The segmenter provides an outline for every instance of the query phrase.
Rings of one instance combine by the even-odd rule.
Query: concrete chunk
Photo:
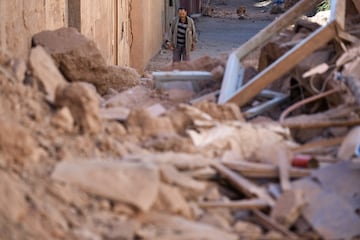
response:
[[[149,164],[122,162],[91,160],[80,162],[60,162],[56,167],[51,177],[56,180],[76,185],[88,193],[123,202],[134,206],[143,211],[148,211],[156,201],[159,189],[159,173],[157,168],[153,165]]]

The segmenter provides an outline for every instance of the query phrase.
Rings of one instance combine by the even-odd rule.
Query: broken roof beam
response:
[[[336,22],[332,21],[325,26],[319,29],[310,35],[276,61],[269,66],[264,70],[257,75],[249,82],[236,92],[228,101],[233,102],[241,106],[245,104],[253,98],[264,89],[267,85],[271,83],[285,74],[312,52],[323,46],[336,36],[336,30],[335,28]]]
[[[297,18],[304,14],[308,11],[312,9],[324,0],[301,0],[294,6],[282,15],[276,20],[274,21],[245,43],[238,48],[235,52],[236,55],[240,60],[258,47],[262,45],[277,33],[281,31],[286,27],[287,27],[297,20]],[[343,1],[345,0],[340,0],[340,2]]]
[[[353,4],[354,4],[358,12],[359,14],[360,12],[360,2],[357,0],[353,0]]]
[[[330,22],[335,21],[336,21],[339,27],[343,30],[345,29],[345,25],[346,7],[346,0],[331,0],[331,9],[330,18]]]

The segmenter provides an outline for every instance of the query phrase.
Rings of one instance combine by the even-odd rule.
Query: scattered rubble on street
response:
[[[206,71],[213,80],[199,81],[197,91],[173,87],[155,88],[154,77],[151,73],[142,78],[131,68],[106,65],[96,45],[73,29],[63,29],[38,33],[34,37],[29,59],[16,59],[10,53],[0,50],[0,193],[0,239],[72,239],[89,240],[112,239],[171,240],[302,239],[360,239],[360,55],[359,8],[356,14],[347,15],[344,30],[340,35],[305,56],[303,60],[264,88],[286,95],[287,99],[249,115],[248,111],[269,100],[264,95],[254,96],[241,105],[229,100],[222,104],[217,103],[228,58],[205,56],[191,61],[163,67],[162,71]],[[244,72],[242,81],[245,86],[299,43],[321,28],[320,24],[301,18],[292,26],[283,30],[259,48],[255,65],[245,57],[242,62]]]

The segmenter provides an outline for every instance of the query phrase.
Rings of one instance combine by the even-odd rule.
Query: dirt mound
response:
[[[41,32],[33,36],[33,45],[42,45],[54,59],[56,62],[60,70],[67,80],[73,82],[81,81],[91,83],[95,85],[100,94],[105,94],[110,88],[121,91],[139,84],[139,74],[134,70],[129,68],[116,66],[108,66],[105,60],[94,42],[81,35],[75,28],[63,28],[53,31],[47,31]]]
[[[182,70],[182,71],[186,70],[207,71],[211,72],[214,69],[219,66],[225,67],[227,58],[225,57],[222,58],[218,57],[203,56],[196,59],[190,61],[176,62],[171,65],[163,67],[163,68],[159,69],[163,71],[176,70]]]

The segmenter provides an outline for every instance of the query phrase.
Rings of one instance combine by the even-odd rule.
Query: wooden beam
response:
[[[357,0],[353,0],[353,4],[354,4],[358,12],[359,14],[360,12],[360,2]]]
[[[271,197],[266,191],[266,190],[258,186],[240,175],[232,171],[223,165],[218,163],[211,163],[212,167],[216,169],[219,173],[221,175],[233,184],[234,187],[245,194],[248,197],[253,197],[255,196],[262,200],[266,201],[269,206],[274,206],[275,204],[274,200]]]
[[[346,7],[346,0],[332,0],[331,3],[331,8],[330,21],[336,21],[341,30],[343,30],[345,29]]]
[[[227,161],[223,162],[223,164],[230,169],[234,171],[239,172],[242,176],[252,178],[278,178],[279,176],[279,172],[277,166],[272,164],[260,163],[255,163],[243,161]],[[289,173],[290,177],[293,178],[300,178],[308,176],[311,174],[311,171],[306,169],[302,169],[291,167],[290,166]]]
[[[360,125],[360,119],[353,119],[349,120],[326,120],[314,122],[310,122],[292,123],[285,123],[287,122],[280,124],[284,127],[292,129],[307,129],[320,128],[339,127],[351,127]]]
[[[326,148],[327,147],[331,147],[339,145],[344,141],[344,137],[336,137],[338,138],[325,139],[312,142],[302,145],[301,146],[292,148],[291,150],[294,154],[297,153],[305,153],[310,151],[310,150]]]
[[[280,16],[277,20],[274,21],[249,40],[244,44],[234,51],[236,55],[240,60],[247,55],[252,51],[258,47],[262,45],[277,33],[281,31],[286,27],[290,25],[300,16],[313,8],[323,1],[321,0],[301,0],[294,6],[286,12]],[[345,1],[341,0],[339,1]]]
[[[261,199],[251,199],[249,200],[230,201],[224,202],[217,201],[213,202],[200,202],[198,203],[199,207],[204,208],[225,208],[241,210],[261,209],[263,209],[269,207],[268,203],[265,201]]]
[[[310,54],[330,41],[330,40],[336,36],[335,23],[336,22],[332,21],[325,26],[319,29],[310,35],[306,38],[298,45],[292,49],[256,76],[249,82],[236,92],[228,101],[233,102],[241,106],[245,104],[263,90],[266,86],[282,76],[292,69],[295,65],[304,59]]]

